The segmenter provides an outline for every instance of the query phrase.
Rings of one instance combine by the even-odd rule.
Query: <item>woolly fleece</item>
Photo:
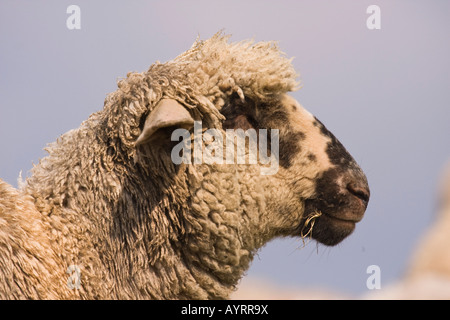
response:
[[[287,92],[298,88],[297,76],[291,63],[273,42],[250,42],[229,43],[227,35],[217,34],[208,40],[195,42],[190,50],[165,63],[156,62],[144,73],[133,72],[118,82],[118,89],[107,96],[103,110],[93,114],[76,129],[67,132],[46,148],[48,155],[35,165],[23,188],[16,190],[0,180],[0,298],[165,299],[187,299],[228,298],[249,265],[256,250],[274,237],[280,235],[285,225],[299,224],[302,208],[295,203],[284,203],[283,207],[295,206],[298,214],[281,218],[271,214],[279,210],[277,203],[265,197],[270,190],[273,199],[291,199],[294,192],[282,187],[283,177],[261,177],[256,166],[234,165],[182,165],[176,168],[162,145],[135,147],[135,142],[141,131],[142,122],[162,98],[172,98],[184,105],[195,119],[202,120],[204,127],[220,128],[224,118],[219,111],[233,93],[238,95],[242,101],[249,98],[255,101],[270,102]],[[66,272],[69,265],[78,265],[81,271],[81,288],[68,289]]]

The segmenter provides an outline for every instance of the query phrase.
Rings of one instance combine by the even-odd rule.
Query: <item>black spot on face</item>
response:
[[[268,124],[270,128],[276,128],[280,129],[283,127],[288,127],[289,125],[289,118],[287,113],[283,110],[277,110],[265,116],[265,117]]]
[[[333,140],[327,144],[327,147],[326,152],[328,156],[331,163],[338,166],[347,167],[354,165],[355,161],[342,144],[336,139]]]
[[[223,123],[223,129],[241,129],[246,130],[250,129],[255,127],[254,126],[249,119],[249,118],[244,115],[236,115],[235,117],[231,118],[227,118]]]
[[[305,133],[300,131],[296,131],[290,126],[288,109],[291,108],[294,112],[298,108],[293,104],[289,106],[282,105],[279,101],[267,102],[257,104],[249,98],[244,103],[236,96],[231,96],[229,102],[222,107],[221,113],[227,118],[223,123],[223,129],[240,129],[247,130],[251,128],[256,129],[259,134],[258,129],[267,129],[267,133],[270,138],[271,134],[270,129],[279,129],[279,165],[286,169],[292,166],[294,158],[297,157],[301,150],[300,141],[305,139]],[[271,139],[268,139],[268,153],[271,149]]]
[[[313,121],[314,126],[319,127],[322,134],[332,140],[328,142],[326,152],[328,156],[331,163],[338,166],[348,167],[355,164],[355,162],[353,158],[341,143],[317,118],[316,117],[314,123]]]
[[[334,136],[324,125],[320,120],[315,117],[314,116],[314,120],[313,124],[315,127],[319,127],[320,130],[322,134],[326,136],[331,138],[332,136],[334,139]]]
[[[296,156],[297,157],[301,150],[300,144],[299,142],[305,138],[305,134],[302,132],[296,131],[298,132],[292,132],[286,133],[282,135],[280,133],[279,146],[279,163],[282,167],[286,169],[292,166],[293,160]]]
[[[317,159],[317,158],[314,154],[310,153],[307,155],[308,160],[313,161],[311,162],[315,162]]]
[[[233,94],[230,99],[222,108],[221,113],[225,116],[225,120],[223,123],[223,129],[240,129],[247,130],[253,128],[257,128],[257,124],[253,116],[254,102],[250,100],[243,102],[240,99],[237,94]]]
[[[274,104],[272,105],[265,105],[260,109],[261,113],[260,122],[261,128],[268,128],[279,129],[279,162],[280,166],[286,169],[292,166],[294,158],[297,157],[301,150],[301,145],[300,141],[304,140],[306,136],[304,132],[294,130],[290,125],[289,116],[285,106],[278,104]],[[296,108],[295,104],[290,107]]]

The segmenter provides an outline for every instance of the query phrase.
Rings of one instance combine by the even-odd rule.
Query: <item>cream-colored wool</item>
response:
[[[65,287],[64,263],[55,253],[51,246],[48,235],[49,227],[42,219],[41,213],[36,210],[31,197],[20,193],[0,179],[0,264],[1,268],[0,277],[0,299],[15,297],[36,299],[41,298],[51,299],[60,298],[66,298],[68,292],[59,292],[61,287]]]
[[[162,146],[155,145],[135,146],[135,141],[140,134],[142,121],[163,97],[176,100],[186,107],[194,118],[202,121],[205,128],[220,128],[224,118],[220,111],[234,92],[243,101],[251,100],[269,104],[287,92],[297,89],[296,73],[289,61],[273,42],[252,42],[228,43],[228,37],[218,34],[208,40],[195,42],[191,49],[169,62],[153,64],[145,73],[128,73],[127,78],[118,82],[118,89],[106,98],[103,110],[93,114],[76,129],[66,133],[45,149],[50,153],[33,168],[25,186],[18,191],[0,181],[0,298],[163,299],[185,299],[228,298],[249,265],[256,250],[275,237],[293,234],[302,217],[303,205],[301,199],[313,195],[314,180],[320,169],[311,167],[304,155],[315,147],[306,145],[290,170],[281,168],[276,176],[261,176],[257,165],[186,165],[174,166],[168,154],[161,152]],[[69,289],[67,267],[74,264],[80,268],[81,282],[80,289]]]

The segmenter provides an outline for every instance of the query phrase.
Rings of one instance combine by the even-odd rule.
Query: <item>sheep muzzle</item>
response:
[[[314,220],[314,228],[310,231],[310,236],[317,241],[330,246],[336,245],[348,236],[354,231],[356,225],[363,217],[368,204],[370,193],[366,177],[359,168],[351,169],[343,171],[338,167],[333,167],[323,173],[316,183],[316,197],[306,200],[302,231],[307,226],[308,218],[319,213],[321,214]]]

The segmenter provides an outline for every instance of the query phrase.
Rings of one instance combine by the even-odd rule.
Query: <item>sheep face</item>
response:
[[[225,119],[219,132],[221,142],[231,142],[226,136],[229,131],[241,129],[247,131],[252,129],[260,135],[256,139],[261,140],[261,132],[277,131],[277,141],[267,138],[269,153],[276,153],[277,169],[273,175],[262,174],[264,166],[260,164],[242,164],[223,161],[219,164],[209,161],[196,161],[196,151],[206,150],[205,146],[206,138],[201,134],[209,132],[208,128],[196,128],[194,120],[184,106],[174,100],[164,98],[148,117],[141,135],[137,140],[137,145],[151,143],[154,147],[159,145],[166,149],[164,163],[169,162],[170,148],[180,151],[179,147],[173,148],[173,144],[160,143],[169,140],[169,135],[181,131],[172,142],[184,136],[189,143],[184,151],[189,151],[189,156],[184,158],[189,167],[180,170],[183,161],[172,161],[177,168],[171,172],[195,171],[200,173],[195,175],[188,174],[186,185],[190,191],[190,206],[197,217],[201,215],[203,219],[209,220],[225,211],[234,211],[233,218],[246,228],[245,234],[250,234],[249,239],[259,239],[263,243],[277,236],[309,236],[326,245],[336,245],[353,232],[356,223],[361,220],[367,206],[370,193],[366,177],[353,158],[331,132],[316,118],[291,97],[285,94],[264,102],[255,101],[250,98],[243,100],[237,95],[232,95],[220,110]],[[236,136],[235,145],[245,146],[247,156],[253,152],[245,136]],[[239,204],[246,201],[246,217],[239,216],[243,211]],[[159,157],[163,154],[160,148],[156,148]],[[248,199],[253,199],[253,204],[249,205]],[[235,178],[237,173],[244,178]],[[222,157],[228,157],[221,152]]]
[[[290,96],[284,94],[281,98],[268,103],[259,104],[252,101],[242,102],[235,100],[224,106],[222,112],[226,117],[223,128],[266,128],[279,130],[279,170],[274,176],[266,178],[272,181],[266,196],[268,205],[271,217],[274,235],[309,236],[326,245],[335,245],[351,234],[356,225],[362,218],[368,203],[370,193],[366,177],[355,161],[345,148],[323,124]]]

